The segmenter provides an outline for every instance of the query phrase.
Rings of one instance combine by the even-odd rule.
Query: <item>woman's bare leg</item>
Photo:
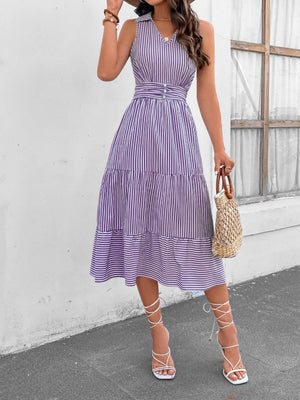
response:
[[[144,306],[150,305],[159,297],[158,282],[155,280],[147,277],[139,276],[136,278],[136,282],[140,296]],[[153,351],[157,353],[168,353],[168,341],[167,332],[163,324],[159,323],[151,329],[151,333],[153,342]],[[161,308],[158,311],[148,317],[153,323],[159,321],[161,314]],[[152,368],[159,367],[163,365],[152,358]],[[174,374],[173,370],[164,369],[166,370],[157,371],[158,373],[169,374]],[[147,308],[147,311],[154,311],[158,307],[160,303],[158,302],[151,307]],[[157,356],[158,359],[165,363],[167,359],[167,355],[163,356]],[[168,365],[175,366],[171,355],[169,359]]]
[[[215,286],[205,291],[205,294],[209,302],[212,303],[223,304],[229,300],[227,285],[225,284]],[[219,329],[218,340],[222,346],[229,346],[233,345],[238,344],[237,337],[237,331],[234,323],[224,329]],[[225,349],[225,356],[230,360],[233,365],[238,361],[239,357],[239,350],[238,346],[233,348]],[[219,317],[222,315],[224,316],[219,320],[223,321],[228,322],[232,321],[232,314],[231,312],[225,315],[219,310],[214,311],[215,317]],[[241,379],[245,376],[245,372],[239,371],[229,375],[229,378],[233,380]],[[232,368],[230,364],[224,359],[224,370],[227,374]],[[225,305],[219,309],[224,311],[229,310],[229,304]],[[241,361],[236,368],[245,368]],[[219,326],[224,326],[224,324],[220,323]]]

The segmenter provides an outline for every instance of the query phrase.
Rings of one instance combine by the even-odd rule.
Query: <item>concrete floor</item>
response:
[[[177,371],[175,380],[159,381],[151,373],[151,338],[149,325],[145,315],[101,327],[20,353],[8,355],[0,358],[0,400],[112,400],[144,399],[149,400],[223,399],[256,400],[278,399],[293,400],[300,399],[299,377],[300,373],[300,339],[299,335],[300,307],[300,266],[253,280],[229,288],[231,305],[235,322],[238,329],[241,354],[249,376],[249,382],[239,386],[234,386],[227,382],[222,375],[222,355],[216,344],[216,334],[211,342],[208,341],[214,317],[212,313],[207,314],[201,309],[206,297],[202,296],[163,308],[163,319],[170,332],[170,346]]]

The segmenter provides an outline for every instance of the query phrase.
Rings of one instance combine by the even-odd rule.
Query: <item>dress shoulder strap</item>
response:
[[[137,50],[140,45],[140,41],[145,35],[148,36],[148,28],[145,26],[148,24],[143,24],[141,23],[147,21],[151,20],[151,11],[147,13],[140,16],[135,19],[137,25],[136,26],[136,35],[134,40],[132,46],[130,53],[131,56],[135,57],[138,50]]]

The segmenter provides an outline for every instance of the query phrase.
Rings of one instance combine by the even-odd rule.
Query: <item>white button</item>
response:
[[[165,98],[165,95],[163,95],[163,98]]]
[[[165,82],[164,84],[165,88],[167,84]]]

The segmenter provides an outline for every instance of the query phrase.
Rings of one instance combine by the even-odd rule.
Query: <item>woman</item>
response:
[[[209,196],[203,169],[195,124],[185,97],[197,72],[197,98],[201,114],[210,136],[214,150],[215,172],[224,164],[228,176],[235,162],[226,154],[222,135],[220,111],[214,82],[214,32],[211,23],[198,19],[187,0],[127,0],[129,4],[137,6],[135,10],[139,17],[124,22],[117,41],[118,14],[123,0],[107,0],[107,7],[104,11],[104,30],[97,74],[101,80],[110,81],[117,77],[130,56],[136,83],[134,97],[125,111],[112,143],[100,190],[96,231],[90,273],[95,278],[95,282],[103,282],[114,277],[123,277],[127,286],[137,285],[138,290],[150,323],[153,342],[152,372],[159,379],[171,379],[175,377],[176,369],[168,345],[169,333],[162,320],[158,283],[168,286],[176,286],[184,290],[204,290],[219,324],[218,339],[224,358],[223,376],[233,384],[247,383],[248,377],[240,357],[237,339],[237,331],[232,319],[222,259],[214,256],[211,249],[213,230],[213,223]]]

